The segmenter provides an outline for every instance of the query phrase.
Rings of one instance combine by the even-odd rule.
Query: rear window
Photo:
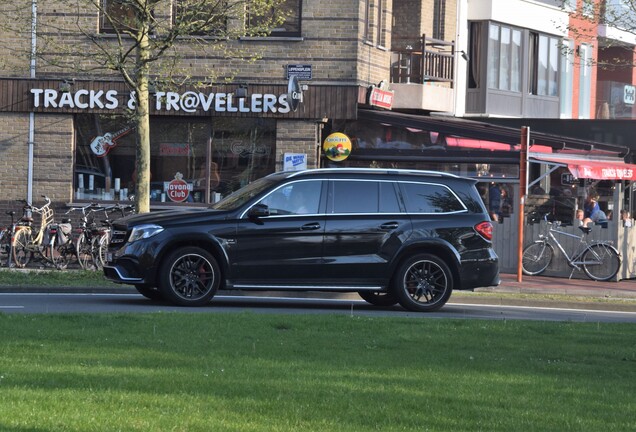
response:
[[[453,191],[449,188],[443,185],[427,183],[400,183],[403,188],[406,208],[409,213],[448,213],[464,211],[467,209]]]

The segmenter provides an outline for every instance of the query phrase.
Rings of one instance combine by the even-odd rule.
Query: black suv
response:
[[[207,209],[162,211],[125,217],[114,224],[104,272],[107,278],[115,282],[134,285],[141,294],[152,299],[162,298],[179,305],[194,306],[207,304],[218,290],[268,290],[356,292],[370,304],[385,306],[399,304],[412,311],[435,311],[447,302],[453,289],[463,290],[499,284],[498,259],[491,245],[492,225],[473,180],[439,172],[380,169],[357,169],[339,168],[275,173],[255,181]]]

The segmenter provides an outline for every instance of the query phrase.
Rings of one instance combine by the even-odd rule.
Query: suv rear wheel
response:
[[[453,280],[451,272],[447,264],[437,256],[430,254],[419,254],[406,259],[396,271],[393,288],[402,307],[412,311],[425,312],[437,310],[443,306],[449,299],[453,288]]]
[[[159,274],[159,291],[166,299],[182,306],[199,306],[207,304],[217,291],[220,283],[220,269],[214,257],[203,249],[196,247],[182,247],[169,254],[162,264]]]

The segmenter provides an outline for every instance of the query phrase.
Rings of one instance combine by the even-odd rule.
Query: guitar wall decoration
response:
[[[104,136],[99,136],[93,139],[90,145],[92,152],[98,157],[103,157],[108,154],[109,151],[116,146],[117,140],[124,136],[132,131],[133,127],[129,126],[118,131],[114,133],[108,132],[103,135]]]

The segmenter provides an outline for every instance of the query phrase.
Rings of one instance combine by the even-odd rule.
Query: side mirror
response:
[[[266,217],[270,215],[269,207],[267,205],[263,204],[256,204],[248,211],[247,215],[250,220],[254,220],[258,219],[262,217]]]

